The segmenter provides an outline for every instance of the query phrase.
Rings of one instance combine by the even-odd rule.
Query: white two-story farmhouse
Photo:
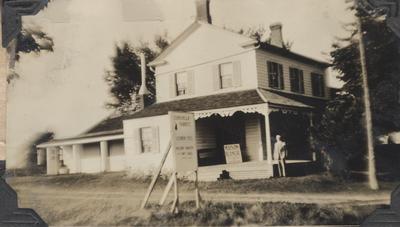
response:
[[[327,68],[329,64],[292,52],[284,48],[282,37],[282,26],[278,24],[271,25],[271,44],[260,44],[255,40],[217,27],[205,22],[196,21],[174,40],[171,45],[152,62],[147,64],[155,69],[156,85],[156,103],[146,107],[134,114],[108,118],[81,135],[71,138],[52,141],[38,145],[39,164],[47,163],[48,174],[59,174],[60,158],[70,173],[92,173],[97,172],[129,170],[139,174],[148,173],[156,168],[168,144],[170,135],[168,111],[181,111],[194,113],[196,121],[196,132],[199,166],[199,178],[203,180],[216,180],[222,170],[228,171],[233,179],[256,178],[267,178],[274,175],[273,167],[277,162],[273,157],[273,146],[275,134],[282,135],[286,140],[288,147],[288,166],[315,161],[315,156],[310,146],[311,139],[309,129],[313,119],[313,113],[318,112],[329,98],[329,90],[326,84]],[[239,144],[242,155],[242,163],[227,164],[224,149],[225,144]],[[172,159],[168,157],[165,166],[165,172],[172,168]]]

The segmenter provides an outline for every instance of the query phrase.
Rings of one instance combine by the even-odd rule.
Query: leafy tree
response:
[[[110,86],[110,92],[113,98],[112,102],[105,104],[109,108],[114,109],[120,112],[135,111],[138,107],[138,92],[142,83],[141,76],[140,57],[138,53],[143,52],[147,63],[155,59],[157,55],[169,45],[169,44],[164,36],[157,36],[154,40],[155,48],[151,48],[148,43],[141,43],[138,47],[133,47],[129,42],[124,42],[120,45],[116,45],[116,51],[115,56],[111,59],[112,61],[113,69],[106,72],[105,80]],[[145,99],[145,105],[152,104],[155,100],[155,80],[154,73],[150,67],[146,66],[146,85],[150,93]]]
[[[267,30],[264,26],[261,26],[257,27],[250,27],[252,28],[243,29],[243,28],[238,31],[238,33],[249,37],[256,40],[261,44],[270,44],[271,42],[271,40],[269,36],[266,40],[265,37],[264,37],[267,31]],[[287,49],[285,50],[290,50],[293,44],[293,42],[291,41],[287,41],[283,43],[283,48]]]
[[[13,69],[14,67],[14,63],[20,59],[20,53],[29,53],[33,52],[38,54],[43,51],[47,51],[51,52],[55,51],[53,50],[54,44],[53,39],[44,32],[39,29],[41,28],[24,27],[18,35],[16,39],[15,49],[15,53],[13,59],[11,59],[10,68]],[[12,69],[7,77],[7,82],[10,83],[14,79],[19,78],[19,75],[14,71]]]
[[[19,57],[18,53],[22,52],[23,53],[28,53],[33,52],[38,53],[42,51],[48,51],[53,52],[54,43],[52,38],[47,35],[46,33],[37,28],[23,28],[21,32],[17,37],[16,55],[16,59],[15,60],[19,61]]]
[[[26,161],[26,171],[27,169],[29,174],[38,173],[45,173],[45,171],[43,167],[41,167],[37,166],[37,150],[36,146],[39,144],[44,143],[50,141],[55,138],[53,137],[56,135],[52,132],[44,132],[37,135],[36,136],[31,143],[29,149],[29,153],[27,154]]]
[[[321,143],[325,146],[342,153],[345,157],[347,161],[355,161],[355,163],[360,163],[360,157],[365,157],[366,144],[363,117],[364,109],[362,99],[363,95],[361,71],[359,50],[356,24],[349,24],[347,28],[350,34],[349,38],[339,39],[337,43],[333,44],[334,49],[331,53],[333,60],[333,69],[340,73],[339,79],[344,82],[344,85],[334,99],[328,103],[319,123],[315,128],[316,135]],[[385,19],[381,17],[371,16],[357,10],[357,15],[361,20],[362,27],[365,44],[368,78],[368,82],[370,90],[372,118],[373,118],[374,135],[377,136],[391,132],[400,130],[400,111],[399,94],[400,76],[399,78],[400,66],[398,63],[400,61],[399,40],[387,25]]]

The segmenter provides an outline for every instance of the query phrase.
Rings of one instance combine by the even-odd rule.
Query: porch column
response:
[[[107,170],[107,162],[108,146],[108,142],[106,141],[101,141],[100,143],[100,147],[101,163],[101,171],[104,172]]]
[[[263,110],[263,115],[265,119],[265,130],[266,142],[267,158],[267,162],[270,164],[272,164],[272,152],[271,137],[270,130],[269,113],[269,107],[267,103],[266,106],[266,107],[264,111]]]
[[[80,144],[73,144],[72,147],[73,165],[73,170],[72,168],[71,173],[80,173],[81,171],[81,157],[82,145]]]
[[[48,147],[47,149],[46,147],[47,165],[47,174],[50,175],[57,175],[58,173],[59,168],[59,164],[58,149],[55,147]]]
[[[310,126],[309,134],[310,132],[309,137],[310,148],[311,150],[312,160],[315,162],[317,158],[316,157],[316,153],[314,145],[314,139],[312,134],[311,129],[314,125],[313,118],[313,114],[312,112],[308,114],[309,118],[309,128]]]

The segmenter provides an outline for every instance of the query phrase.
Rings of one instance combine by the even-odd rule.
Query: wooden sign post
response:
[[[145,207],[153,190],[170,150],[172,150],[172,152],[174,163],[174,170],[159,202],[160,205],[163,205],[173,185],[174,185],[174,200],[170,211],[174,213],[178,212],[179,201],[178,180],[178,174],[186,174],[189,172],[195,172],[195,193],[196,207],[200,208],[200,195],[198,187],[198,163],[196,141],[195,122],[193,114],[180,112],[169,112],[170,120],[170,130],[171,138],[168,146],[164,154],[160,164],[155,173],[147,191],[141,206],[142,210]]]
[[[173,112],[169,112],[170,119],[171,147],[173,152],[174,168],[175,172],[174,177],[174,183],[175,185],[174,190],[175,196],[171,211],[177,213],[179,202],[178,181],[177,174],[179,173],[183,174],[189,172],[195,172],[195,184],[196,188],[195,191],[198,192],[197,175],[198,162],[197,155],[196,141],[195,122],[194,117],[192,113]],[[196,202],[198,199],[198,193],[196,193]]]

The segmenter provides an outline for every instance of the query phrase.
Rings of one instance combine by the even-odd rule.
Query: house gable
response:
[[[239,34],[215,26],[200,22],[195,22],[190,26],[176,39],[172,43],[169,48],[168,48],[149,65],[157,65],[156,70],[157,75],[186,68],[216,60],[237,54],[239,54],[247,50],[244,46],[255,42],[255,40]]]

